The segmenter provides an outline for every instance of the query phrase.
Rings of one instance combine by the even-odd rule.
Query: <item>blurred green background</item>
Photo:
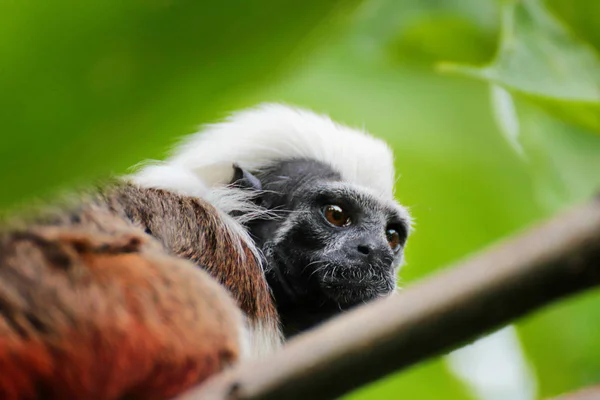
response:
[[[411,208],[417,224],[407,250],[408,263],[399,276],[403,287],[495,241],[589,197],[600,188],[600,3],[588,0],[386,0],[222,1],[215,5],[191,0],[104,1],[44,0],[5,1],[0,1],[0,167],[3,172],[0,206],[5,209],[113,173],[122,173],[142,159],[160,158],[179,137],[195,130],[197,125],[225,116],[227,112],[263,101],[279,101],[308,107],[387,139],[395,150],[398,174],[397,198]],[[591,292],[553,305],[472,346],[389,377],[349,395],[348,399],[539,399],[600,381],[600,293]]]

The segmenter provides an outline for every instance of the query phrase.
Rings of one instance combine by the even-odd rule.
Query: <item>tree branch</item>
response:
[[[568,393],[552,399],[550,400],[596,400],[600,398],[600,386],[595,386],[582,389],[575,392]]]
[[[360,307],[292,340],[280,351],[266,359],[243,364],[217,376],[183,396],[180,400],[263,399],[326,399],[333,398],[388,374],[458,347],[490,331],[562,297],[600,284],[600,197],[592,202],[566,213],[474,257],[458,266],[449,268],[433,277],[415,284],[397,296]]]

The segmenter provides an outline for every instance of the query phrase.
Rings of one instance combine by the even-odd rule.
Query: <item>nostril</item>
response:
[[[370,251],[369,247],[368,246],[360,245],[358,247],[358,251],[363,254],[368,255]]]

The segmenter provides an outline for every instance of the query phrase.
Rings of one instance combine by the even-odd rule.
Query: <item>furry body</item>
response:
[[[251,325],[268,326],[276,334],[276,317],[259,264],[246,254],[232,254],[233,240],[222,227],[216,210],[204,201],[149,189],[140,189],[130,185],[118,185],[61,209],[54,209],[27,223],[16,222],[0,233],[0,385],[0,397],[4,399],[119,399],[127,396],[138,399],[159,399],[173,396],[238,360],[242,352],[248,352],[241,309]],[[223,287],[230,289],[234,284],[234,300]],[[196,266],[203,265],[208,273]],[[176,221],[172,226],[164,222]]]

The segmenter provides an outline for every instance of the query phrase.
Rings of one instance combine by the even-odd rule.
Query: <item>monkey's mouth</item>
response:
[[[392,293],[395,287],[394,280],[383,276],[376,276],[365,274],[367,276],[357,277],[337,277],[334,275],[324,275],[320,280],[322,290],[325,295],[333,301],[337,303],[343,309],[366,303],[375,299],[382,297],[386,297]]]

